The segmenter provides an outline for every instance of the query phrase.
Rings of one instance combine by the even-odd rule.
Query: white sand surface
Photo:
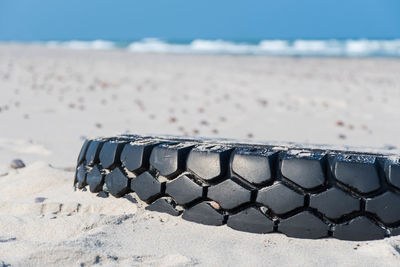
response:
[[[312,265],[319,266],[398,266],[400,259],[400,237],[378,241],[362,242],[349,242],[332,239],[312,240],[292,239],[280,234],[261,235],[235,231],[226,226],[218,227],[194,224],[169,215],[145,211],[141,202],[132,194],[132,198],[101,198],[88,192],[74,192],[71,181],[73,173],[53,168],[42,162],[37,162],[25,168],[11,173],[0,180],[0,258],[4,263],[18,266],[37,265],[60,265],[93,265],[97,263],[101,265],[176,266],[263,266],[267,265],[300,266]]]
[[[128,198],[101,198],[87,192],[73,192],[73,172],[64,170],[74,166],[83,138],[124,133],[191,135],[259,140],[288,141],[338,145],[365,146],[398,151],[400,144],[400,60],[390,59],[272,58],[274,57],[135,54],[123,51],[77,51],[8,44],[1,44],[0,49],[0,266],[9,264],[19,266],[35,265],[80,266],[100,265],[177,266],[216,266],[297,265],[398,266],[400,262],[400,237],[368,242],[349,242],[332,239],[312,240],[291,239],[279,234],[259,235],[239,232],[225,227],[212,227],[190,223],[167,215],[147,212],[133,194]],[[9,168],[10,160],[20,157],[28,166],[19,170]]]

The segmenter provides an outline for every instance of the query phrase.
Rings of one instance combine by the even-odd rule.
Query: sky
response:
[[[400,38],[400,0],[205,0],[86,0],[0,0],[0,40],[5,41],[87,40],[101,39],[119,41],[128,41],[151,37],[173,40],[212,39],[241,40],[284,39],[391,39]]]

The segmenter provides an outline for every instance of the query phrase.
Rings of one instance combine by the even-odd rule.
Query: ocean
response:
[[[271,40],[247,41],[211,40],[198,39],[181,42],[151,38],[145,39],[128,42],[100,40],[86,41],[71,40],[69,41],[58,41],[36,42],[35,43],[51,48],[58,47],[69,49],[107,50],[120,49],[135,53],[163,53],[186,54],[219,54],[244,55],[294,56],[339,57],[400,57],[400,39],[384,40],[360,39],[336,40],[338,39],[322,40]]]

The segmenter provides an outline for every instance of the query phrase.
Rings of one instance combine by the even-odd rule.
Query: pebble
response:
[[[205,126],[209,125],[208,121],[204,120],[203,119],[200,123],[201,125],[205,125]]]
[[[47,198],[45,197],[36,197],[34,200],[35,203],[40,203],[44,202]]]
[[[266,214],[268,212],[268,208],[267,208],[264,206],[263,205],[260,209],[262,213]]]
[[[11,161],[10,167],[14,169],[24,168],[25,166],[24,162],[20,159],[15,159]]]
[[[265,99],[259,99],[258,102],[261,106],[266,107],[268,105],[268,101]]]
[[[214,209],[219,210],[221,209],[221,206],[219,205],[220,204],[214,201],[210,201],[209,203]]]
[[[344,122],[342,121],[337,121],[336,124],[336,126],[343,127],[344,126]]]

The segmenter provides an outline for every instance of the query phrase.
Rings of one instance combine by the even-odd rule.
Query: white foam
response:
[[[129,45],[127,47],[128,50],[132,52],[143,53],[189,53],[188,45],[172,44],[165,42],[155,38],[146,38],[141,41],[133,42]]]
[[[116,48],[116,46],[114,42],[101,40],[87,41],[82,41],[72,40],[70,41],[63,42],[57,41],[51,41],[46,43],[45,45],[52,48],[56,47],[56,48],[60,47],[64,48],[82,50],[108,50]]]
[[[214,40],[216,41],[208,40],[195,40],[190,43],[189,47],[192,52],[205,53],[218,53],[241,54],[251,54],[253,49],[256,48],[254,45],[250,45],[242,43],[235,43],[227,41],[221,40]]]
[[[275,52],[286,51],[289,49],[289,45],[288,41],[282,40],[264,40],[259,43],[259,45],[258,45],[261,51],[266,51]]]
[[[234,42],[223,40],[209,40],[197,39],[185,44],[171,43],[155,38],[147,38],[142,40],[133,42],[124,46],[119,45],[114,42],[102,40],[88,41],[48,42],[45,45],[49,47],[60,47],[72,49],[91,49],[96,50],[125,49],[131,52],[138,53],[161,53],[222,54],[243,54],[289,56],[343,56],[347,57],[360,56],[383,56],[400,57],[400,39],[390,40],[369,40],[365,39],[355,40],[302,40],[300,39],[292,41],[284,40],[263,40],[257,43]]]

